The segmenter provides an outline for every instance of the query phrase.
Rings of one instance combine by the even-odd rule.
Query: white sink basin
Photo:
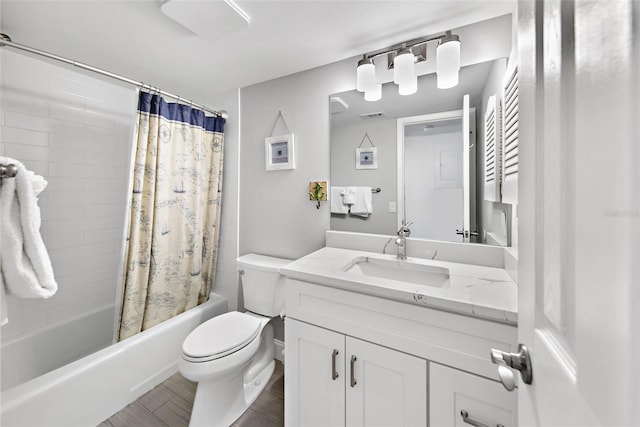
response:
[[[341,271],[373,277],[435,287],[445,287],[449,285],[449,271],[447,268],[416,263],[406,260],[393,260],[362,256],[356,258],[344,267]]]

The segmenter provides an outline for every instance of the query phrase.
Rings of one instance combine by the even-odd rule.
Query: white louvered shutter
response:
[[[510,64],[505,72],[503,111],[503,134],[502,193],[502,203],[517,204],[518,198],[518,144],[519,140],[518,135],[518,71],[517,66]]]
[[[489,98],[484,118],[485,153],[484,160],[484,199],[488,201],[500,201],[500,187],[501,165],[500,160],[501,156],[500,129],[500,117],[501,119],[499,98],[494,95]]]

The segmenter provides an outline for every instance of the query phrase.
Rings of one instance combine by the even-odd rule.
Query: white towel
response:
[[[353,202],[350,206],[350,214],[367,218],[372,212],[372,194],[371,187],[348,187],[348,195],[350,198],[353,197]]]
[[[332,214],[348,214],[348,207],[343,203],[343,199],[342,194],[344,187],[336,187],[332,186],[330,189],[330,206]]]
[[[354,204],[356,200],[355,189],[357,187],[344,187],[343,191],[341,192],[342,196],[342,200],[343,204],[348,205],[352,205]]]
[[[39,208],[37,204],[37,195],[48,185],[44,178],[26,169],[22,163],[10,158],[0,157],[0,163],[5,164],[13,163],[18,167],[18,174],[13,178],[3,178],[0,190],[0,233],[2,237],[0,241],[0,272],[3,276],[6,293],[12,295],[24,298],[49,298],[55,294],[58,287],[54,277],[52,265],[40,233],[41,218]]]

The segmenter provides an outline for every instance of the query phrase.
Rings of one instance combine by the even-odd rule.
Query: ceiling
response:
[[[205,102],[217,94],[349,58],[402,41],[435,33],[512,12],[515,4],[513,0],[486,1],[474,0],[423,0],[419,1],[349,0],[298,0],[294,1],[236,0],[237,4],[250,16],[251,21],[247,29],[213,40],[196,35],[161,12],[162,0],[43,0],[0,0],[0,29],[16,42],[114,72],[199,102]],[[202,2],[219,0],[192,0]]]

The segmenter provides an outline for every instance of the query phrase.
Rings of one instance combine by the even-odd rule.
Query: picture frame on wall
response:
[[[272,136],[265,138],[265,166],[267,171],[284,170],[291,170],[295,168],[294,134],[287,134],[285,135]]]
[[[368,147],[366,148],[356,148],[356,169],[377,169],[377,147]]]

